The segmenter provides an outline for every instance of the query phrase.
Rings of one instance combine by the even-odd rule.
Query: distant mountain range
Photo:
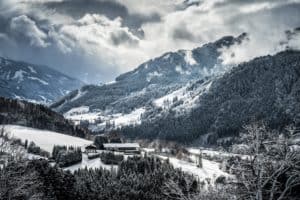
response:
[[[86,85],[67,94],[67,90],[71,88],[79,88],[82,83],[46,67],[37,66],[1,58],[1,85],[0,96],[50,102],[63,95],[66,95],[51,105],[50,108],[61,113],[68,119],[72,120],[77,124],[87,126],[94,131],[106,131],[117,129],[128,137],[139,138],[171,140],[189,144],[219,144],[224,145],[234,142],[234,138],[244,125],[252,121],[263,120],[272,128],[280,129],[291,123],[300,123],[300,51],[287,50],[272,56],[264,56],[239,65],[224,65],[221,54],[223,50],[234,45],[238,45],[249,39],[248,35],[244,33],[237,37],[227,36],[192,50],[181,50],[174,52],[169,52],[143,63],[133,70],[118,76],[114,82],[101,85]]]
[[[261,57],[237,66],[226,66],[222,62],[220,49],[234,45],[238,45],[247,39],[247,34],[243,34],[237,37],[228,36],[190,51],[182,50],[175,52],[170,52],[142,64],[135,69],[116,78],[115,82],[100,86],[88,85],[74,91],[59,101],[51,105],[51,108],[62,113],[68,118],[78,122],[85,120],[90,122],[90,128],[97,131],[102,130],[118,129],[129,137],[138,138],[176,140],[184,143],[223,144],[232,142],[233,136],[237,135],[243,126],[253,120],[265,120],[271,127],[280,128],[286,125],[297,121],[300,117],[300,84],[299,80],[300,68],[300,52],[289,50],[270,56]]]
[[[29,101],[39,103],[48,104],[67,94],[69,92],[73,90],[82,86],[84,83],[76,79],[68,76],[46,66],[42,66],[13,60],[0,57],[0,96],[12,98],[28,100]]]
[[[220,49],[226,47],[243,42],[248,37],[245,33],[237,37],[228,36],[224,37],[219,40],[191,50],[180,50],[176,52],[170,52],[141,64],[134,70],[121,75],[112,83],[99,86],[91,85],[83,86],[81,89],[75,90],[59,101],[51,105],[51,108],[62,113],[65,113],[66,117],[73,119],[82,120],[97,121],[98,125],[92,128],[96,130],[103,129],[105,124],[109,123],[117,127],[132,124],[138,124],[144,118],[141,116],[150,116],[152,110],[161,109],[164,101],[159,99],[166,95],[197,82],[201,88],[194,93],[200,93],[205,92],[205,88],[207,88],[211,79],[223,73],[228,66],[223,66],[220,57]],[[188,100],[192,94],[185,94]],[[184,102],[192,105],[192,102]]]

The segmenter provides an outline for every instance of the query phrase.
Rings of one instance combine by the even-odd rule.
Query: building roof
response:
[[[137,143],[107,143],[103,144],[104,148],[138,148],[141,146]]]
[[[97,147],[95,145],[91,144],[87,145],[86,144],[85,149],[96,149]]]

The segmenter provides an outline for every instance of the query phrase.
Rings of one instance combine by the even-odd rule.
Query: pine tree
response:
[[[200,152],[198,156],[198,162],[197,167],[202,168],[203,168],[202,155],[201,149]]]

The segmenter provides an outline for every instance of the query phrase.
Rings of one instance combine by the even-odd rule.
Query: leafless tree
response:
[[[25,150],[22,146],[15,144],[12,143],[12,140],[14,140],[14,138],[12,138],[10,133],[5,130],[5,127],[2,126],[0,130],[0,155],[4,156],[5,161],[9,160],[13,160],[17,161],[23,159],[25,154]]]
[[[250,199],[261,200],[265,199],[274,200],[279,200],[288,199],[291,191],[296,187],[300,185],[300,162],[299,153],[295,149],[290,147],[289,142],[292,133],[289,129],[285,134],[268,130],[264,123],[259,122],[249,125],[245,127],[245,132],[242,136],[243,138],[249,146],[250,159],[241,161],[235,171],[237,175],[240,199]]]

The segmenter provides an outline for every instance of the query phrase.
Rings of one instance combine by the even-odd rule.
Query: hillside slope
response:
[[[34,102],[41,103],[50,103],[65,95],[69,92],[82,86],[83,84],[82,82],[76,79],[72,78],[57,71],[46,66],[35,65],[28,63],[16,61],[0,57],[0,96],[11,98],[21,99]]]
[[[174,140],[185,143],[197,142],[204,144],[213,144],[230,142],[233,136],[237,134],[242,126],[253,120],[265,120],[271,128],[281,128],[290,123],[300,123],[300,52],[296,51],[285,51],[272,56],[268,56],[257,58],[249,62],[241,64],[234,68],[229,72],[213,81],[208,91],[197,98],[197,106],[192,109],[190,113],[179,116],[174,115],[174,112],[168,112],[167,114],[153,120],[145,121],[140,126],[123,128],[123,133],[128,136],[142,138],[157,138],[170,140]]]
[[[100,121],[101,126],[96,127],[101,130],[107,121],[112,124],[118,124],[120,116],[134,116],[134,119],[130,118],[125,119],[129,123],[121,123],[124,125],[139,123],[139,119],[151,112],[159,107],[153,107],[153,101],[184,87],[189,87],[192,83],[197,82],[201,79],[207,84],[208,79],[223,73],[228,66],[222,65],[221,53],[219,49],[228,47],[235,44],[240,44],[243,40],[247,39],[247,34],[243,34],[237,37],[227,36],[214,42],[206,44],[201,47],[190,50],[180,50],[176,52],[170,52],[156,58],[150,60],[140,65],[134,70],[127,73],[123,74],[116,78],[115,82],[100,86],[90,85],[84,86],[80,89],[72,92],[49,107],[65,115],[66,117],[92,121]],[[140,116],[135,116],[137,112]]]
[[[84,138],[88,137],[89,133],[90,132],[86,129],[78,126],[74,126],[73,123],[66,119],[61,115],[57,113],[42,105],[35,104],[24,101],[4,98],[0,96],[0,124],[9,124],[20,125],[34,128],[43,129],[54,131],[70,135],[72,135]]]

